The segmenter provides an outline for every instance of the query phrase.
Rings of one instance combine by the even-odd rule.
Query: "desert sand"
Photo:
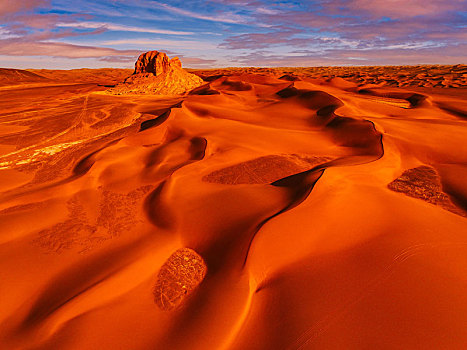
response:
[[[204,80],[203,84],[185,95],[111,94],[108,89],[132,74],[132,70],[0,70],[0,349],[202,349],[463,349],[467,342],[467,66],[455,66],[240,69],[189,70]]]

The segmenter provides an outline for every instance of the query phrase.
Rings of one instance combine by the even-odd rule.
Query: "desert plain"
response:
[[[134,71],[121,69],[41,70],[0,69],[0,349],[356,349],[463,349],[467,340],[467,65],[450,66],[327,67],[305,68],[232,68],[188,71],[200,85],[184,94],[119,93],[118,85]]]

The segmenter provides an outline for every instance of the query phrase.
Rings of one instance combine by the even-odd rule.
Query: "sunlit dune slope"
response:
[[[123,80],[132,73],[131,69],[102,68],[103,69],[82,69],[62,70],[40,69],[30,69],[29,71],[47,78],[53,81],[73,83],[94,83],[106,85],[113,85]]]
[[[25,70],[16,69],[0,68],[0,86],[19,84],[30,83],[43,83],[48,81],[47,78],[38,74]]]
[[[126,95],[116,96],[105,93],[108,81],[117,81],[118,74],[97,80],[99,72],[89,72],[90,80],[72,82],[73,72],[51,73],[71,80],[67,82],[3,86],[0,95],[0,348],[10,349],[346,349],[463,349],[467,343],[467,133],[465,86],[425,90],[373,85],[337,76],[307,77],[294,68],[260,73],[249,70],[196,72],[207,83],[182,96]],[[463,81],[463,72],[452,80]]]

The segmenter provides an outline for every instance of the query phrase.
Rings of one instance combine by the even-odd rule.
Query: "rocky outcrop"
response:
[[[197,76],[189,73],[184,70],[178,57],[170,59],[165,53],[156,51],[150,51],[140,55],[135,64],[135,68],[134,73],[123,82],[107,91],[112,94],[147,94],[170,95],[178,95],[183,94],[203,84],[203,80]]]
[[[164,53],[156,51],[150,51],[140,55],[135,65],[135,69],[133,74],[151,73],[157,76],[157,75],[165,73],[169,70],[172,60],[169,60],[168,56]]]

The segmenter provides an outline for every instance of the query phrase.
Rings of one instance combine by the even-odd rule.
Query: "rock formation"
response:
[[[197,76],[189,73],[184,70],[178,57],[170,59],[165,53],[156,51],[150,51],[140,55],[135,64],[135,68],[134,73],[123,81],[107,92],[114,94],[147,94],[170,95],[176,95],[183,94],[203,84],[203,80]]]

